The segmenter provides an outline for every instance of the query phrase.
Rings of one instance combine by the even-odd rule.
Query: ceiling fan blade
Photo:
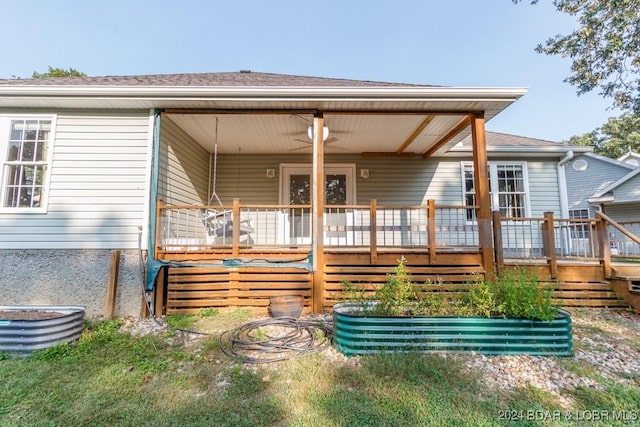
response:
[[[307,149],[311,149],[313,147],[310,145],[306,145],[308,146],[302,146],[293,148],[288,150],[289,151],[298,151]]]
[[[303,143],[310,145],[314,144],[313,143],[312,141],[296,138],[294,138],[294,142],[295,141]],[[338,138],[332,137],[333,138],[329,138],[324,141],[325,144],[330,144],[338,141]]]

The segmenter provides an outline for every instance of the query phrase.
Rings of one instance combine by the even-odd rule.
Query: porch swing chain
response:
[[[211,206],[214,196],[220,206],[223,206],[223,204],[219,198],[216,191],[217,173],[218,144],[218,117],[216,117],[215,136],[214,153],[213,174],[212,193],[207,204]]]

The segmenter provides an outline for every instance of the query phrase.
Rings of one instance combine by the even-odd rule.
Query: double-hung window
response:
[[[528,188],[526,163],[522,162],[514,163],[496,163],[488,162],[490,196],[492,210],[499,210],[503,217],[521,218],[528,216]],[[466,206],[472,206],[476,205],[475,191],[473,169],[473,163],[464,162],[462,165],[463,175],[463,190],[464,202]],[[467,210],[467,221],[475,221],[475,210]]]
[[[0,117],[0,159],[1,165],[0,186],[0,209],[5,210],[14,208],[37,211],[43,211],[45,206],[45,199],[48,187],[48,175],[50,168],[52,130],[54,123],[54,118],[50,116],[28,116],[24,117],[12,116]]]
[[[576,221],[570,223],[571,237],[574,238],[589,238],[589,224],[586,222],[582,222]],[[569,210],[569,219],[578,220],[589,219],[589,209],[581,208],[583,209],[575,209]]]

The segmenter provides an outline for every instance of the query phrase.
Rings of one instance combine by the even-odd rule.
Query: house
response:
[[[552,224],[568,210],[564,181],[567,160],[582,148],[485,131],[485,123],[526,93],[524,88],[443,87],[245,72],[108,77],[0,80],[0,160],[3,169],[0,193],[0,266],[3,278],[3,304],[81,304],[91,316],[102,313],[111,250],[122,250],[116,315],[136,314],[140,311],[142,288],[157,312],[196,312],[200,307],[225,306],[267,307],[270,296],[295,293],[304,296],[307,309],[319,312],[330,308],[343,280],[378,283],[402,255],[416,279],[463,283],[475,274],[490,274],[510,257],[545,262],[553,277],[558,274],[557,253],[575,256]],[[602,268],[597,264],[580,269],[599,280]],[[593,245],[580,256],[596,259]]]
[[[634,153],[630,152],[619,159],[613,159],[592,153],[585,153],[576,157],[569,163],[566,174],[569,199],[569,218],[595,218],[596,210],[603,213],[636,234],[640,234],[640,170],[635,163]],[[618,230],[610,230],[611,248],[615,255],[640,255],[639,246]]]
[[[640,153],[637,153],[633,151],[629,148],[628,152],[618,158],[617,160],[620,161],[627,163],[634,166],[640,166]]]

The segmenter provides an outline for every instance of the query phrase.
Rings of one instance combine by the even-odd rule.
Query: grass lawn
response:
[[[602,389],[581,387],[565,391],[571,398],[572,407],[563,407],[552,394],[533,387],[520,388],[513,391],[497,391],[486,386],[477,372],[465,368],[463,362],[454,357],[411,354],[375,356],[344,359],[331,350],[297,359],[262,365],[243,365],[228,358],[220,350],[217,339],[220,332],[248,321],[248,313],[240,311],[202,316],[168,318],[173,326],[160,333],[136,336],[120,331],[121,321],[90,322],[77,345],[63,345],[37,353],[27,358],[12,358],[0,354],[0,426],[299,426],[406,426],[587,425],[640,425],[640,407],[640,388],[598,378],[598,371],[581,370],[599,379]],[[195,336],[175,330],[175,326],[207,331],[212,334]],[[568,359],[562,363],[578,366],[579,362]]]

